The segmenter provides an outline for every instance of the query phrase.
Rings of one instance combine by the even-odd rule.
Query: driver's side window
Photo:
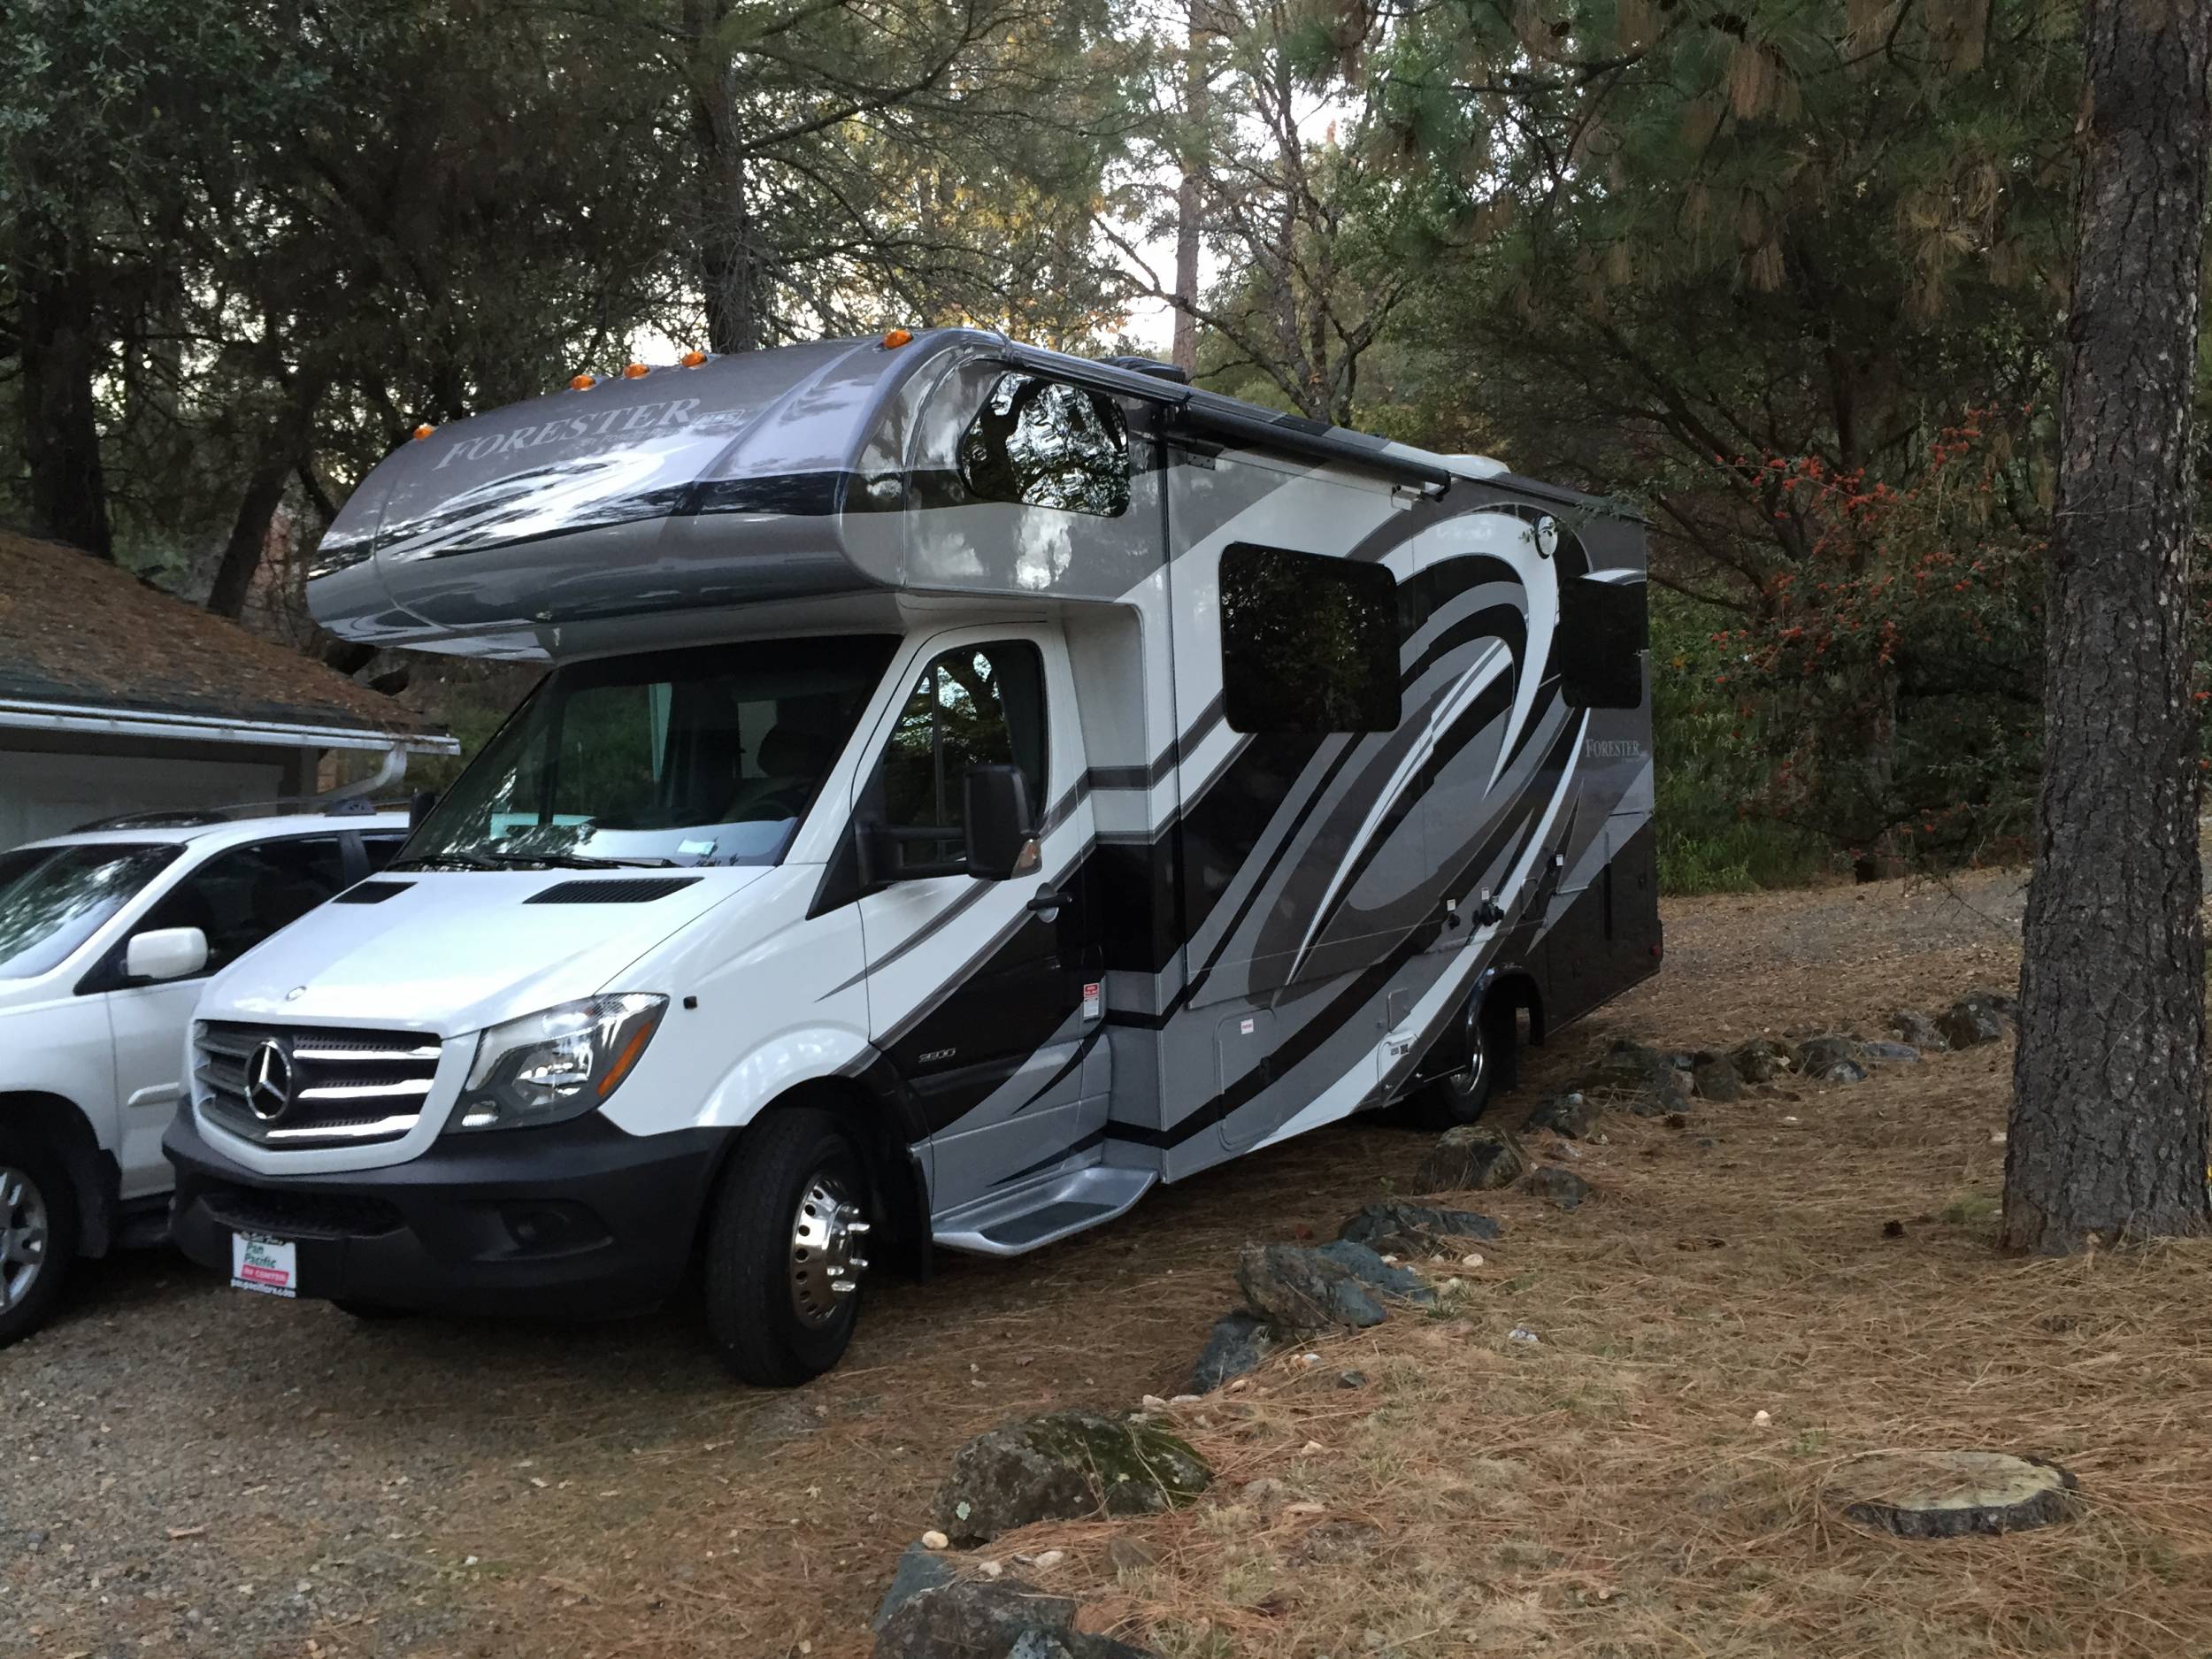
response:
[[[1020,769],[1026,783],[1033,814],[1043,815],[1046,772],[1045,704],[1041,657],[1033,642],[1010,641],[961,647],[940,654],[921,672],[895,726],[882,761],[885,819],[893,828],[943,828],[950,839],[964,828],[966,772],[978,764],[1012,764]]]

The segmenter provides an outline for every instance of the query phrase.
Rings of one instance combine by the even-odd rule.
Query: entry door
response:
[[[1100,999],[1085,994],[1102,979],[1096,928],[1083,911],[1075,864],[1090,840],[1090,807],[1076,787],[1086,766],[1064,652],[1054,634],[965,629],[928,642],[856,801],[856,817],[900,831],[940,831],[941,840],[879,839],[887,868],[871,872],[879,884],[861,902],[873,1039],[907,1082],[933,1135],[933,1208],[940,1213],[1050,1171],[1104,1123],[1109,1094]],[[1025,778],[1039,832],[1041,863],[1035,872],[994,883],[957,873],[915,873],[962,857],[965,772],[977,764],[1015,764]]]
[[[131,983],[121,978],[123,941],[110,964],[116,987],[106,994],[121,1115],[121,1193],[125,1199],[165,1191],[171,1179],[159,1143],[185,1091],[185,1052],[188,1026],[206,977],[227,966],[261,941],[343,888],[366,869],[357,835],[329,833],[260,842],[216,854],[182,877],[131,930],[132,933],[169,927],[199,926],[209,939],[209,959],[202,974],[179,980]]]

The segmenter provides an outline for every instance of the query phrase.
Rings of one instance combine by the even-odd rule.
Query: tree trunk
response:
[[[1204,35],[1201,23],[1200,0],[1191,0],[1188,7],[1184,115],[1187,128],[1177,198],[1174,293],[1179,303],[1173,312],[1170,361],[1187,375],[1195,375],[1197,326],[1193,311],[1198,297],[1204,201],[1202,185],[1204,162],[1202,150],[1209,111]]]
[[[2038,812],[2038,857],[2026,918],[2016,1093],[2008,1145],[2003,1240],[2013,1248],[2055,1254],[2118,1238],[2207,1231],[2203,887],[2198,841],[2200,782],[2192,677],[2190,428],[2212,109],[2212,11],[2195,0],[2091,0],[2085,19],[2087,106],[2061,423],[2061,476],[2047,603],[2046,759]]]
[[[733,63],[720,35],[727,9],[719,0],[685,0],[686,27],[692,50],[690,125],[697,157],[700,277],[705,304],[710,349],[719,355],[752,350],[762,345],[760,275],[750,211],[747,156],[736,128]]]
[[[17,274],[20,329],[20,419],[33,526],[38,534],[104,557],[113,557],[94,390],[100,357],[92,284],[65,232],[50,227],[25,228],[28,257],[19,260]]]
[[[313,414],[329,380],[320,373],[303,371],[293,381],[283,405],[267,428],[213,580],[206,606],[210,611],[235,619],[241,616],[265,551],[269,531],[292,474],[305,458]]]

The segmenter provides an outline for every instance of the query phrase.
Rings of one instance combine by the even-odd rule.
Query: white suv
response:
[[[407,834],[407,816],[345,801],[278,817],[169,812],[128,818],[0,852],[0,1348],[31,1333],[53,1311],[74,1258],[164,1237],[173,1173],[160,1146],[181,1093],[188,1029],[202,981],[298,917],[388,863]]]

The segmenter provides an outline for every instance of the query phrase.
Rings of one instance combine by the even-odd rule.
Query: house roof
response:
[[[203,741],[229,731],[234,740],[380,748],[396,741],[418,751],[451,752],[454,741],[420,715],[318,663],[153,587],[119,565],[51,542],[0,532],[0,715],[57,717],[50,724],[119,726]]]

